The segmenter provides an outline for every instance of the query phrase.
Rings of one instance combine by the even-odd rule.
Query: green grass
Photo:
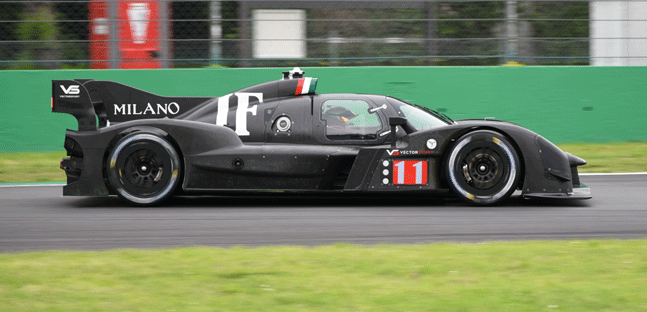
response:
[[[125,250],[90,252],[37,252],[0,254],[0,311],[7,311],[594,311],[647,311],[647,240],[591,240],[575,241],[497,242],[477,244],[458,244],[444,243],[411,246],[389,245],[367,247],[342,244],[312,248],[303,247],[223,248],[180,248],[165,250]]]
[[[647,142],[625,142],[623,143],[606,143],[602,144],[584,143],[576,143],[559,145],[563,150],[583,158],[589,163],[585,166],[580,167],[580,172],[596,172],[600,173],[613,172],[647,172]],[[60,158],[65,157],[65,152],[51,152],[49,153],[0,153],[0,183],[33,182],[60,182],[65,181],[65,174],[59,167]]]
[[[579,156],[587,161],[587,165],[579,167],[579,172],[594,172],[598,173],[621,172],[647,172],[647,142],[621,142],[616,143],[595,144],[585,143],[578,143],[564,144],[558,145],[561,149],[572,154]]]
[[[47,153],[0,153],[0,183],[25,182],[61,182],[67,180],[64,171],[59,168],[61,159],[66,156],[65,152],[49,152]]]
[[[314,248],[298,247],[228,248],[182,248],[163,250],[122,250],[91,252],[71,252],[55,251],[0,254],[0,311],[647,311],[647,240],[591,240],[573,241],[496,242],[479,244],[439,244],[408,246],[389,245],[366,247],[341,244]],[[586,159],[589,163],[581,172],[624,172],[647,171],[647,142],[599,144],[563,144],[562,149]],[[65,181],[64,172],[58,168],[63,152],[0,154],[0,182],[36,182]]]

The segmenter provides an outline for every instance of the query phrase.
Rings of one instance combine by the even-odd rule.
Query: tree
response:
[[[534,56],[539,56],[534,63],[555,65],[566,64],[588,64],[589,48],[589,2],[529,2],[520,8],[521,16],[531,19],[530,23],[532,30],[532,48]]]
[[[20,23],[17,29],[18,39],[25,42],[21,46],[19,58],[27,68],[38,68],[43,67],[54,68],[59,64],[45,63],[41,61],[53,61],[59,59],[60,54],[59,49],[60,44],[56,42],[58,31],[55,22],[54,6],[50,3],[32,2],[25,2],[24,9],[21,19],[25,22]]]

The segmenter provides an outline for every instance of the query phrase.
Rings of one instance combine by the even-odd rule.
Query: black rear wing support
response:
[[[74,80],[52,80],[52,112],[72,114],[78,120],[78,131],[92,131],[97,129],[95,106],[92,101],[89,93],[82,83]]]

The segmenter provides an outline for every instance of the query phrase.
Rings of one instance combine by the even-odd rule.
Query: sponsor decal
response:
[[[415,155],[428,155],[433,154],[433,151],[428,151],[408,150],[399,150],[396,149],[392,150],[387,150],[387,153],[391,156],[396,156]]]
[[[60,95],[59,98],[79,98],[80,96],[80,86],[78,85],[71,85],[66,88],[65,86],[61,85],[60,86],[62,90],[65,95]]]
[[[116,115],[175,115],[179,113],[180,109],[179,104],[175,102],[160,104],[161,103],[152,104],[149,102],[143,108],[137,104],[114,104],[113,107],[114,109],[113,114]]]
[[[247,117],[249,112],[255,117],[257,114],[257,105],[249,106],[249,99],[252,97],[257,98],[261,104],[263,101],[263,93],[258,93],[236,92],[238,93],[228,94],[218,99],[218,107],[216,119],[216,124],[218,125],[227,126],[227,118],[229,111],[229,98],[233,95],[237,96],[237,105],[235,123],[235,132],[240,136],[248,136],[251,134],[247,129]]]
[[[65,94],[69,94],[73,95],[80,94],[80,92],[79,85],[71,85],[66,88],[62,85],[61,84],[61,88]]]
[[[227,118],[229,113],[229,99],[233,96],[237,97],[235,121],[235,132],[240,136],[249,136],[250,132],[247,129],[247,123],[248,115],[257,116],[257,105],[249,106],[250,98],[256,98],[261,104],[263,101],[263,93],[238,92],[219,97],[217,105],[218,107],[216,118],[216,125],[227,126],[228,124]],[[150,116],[156,116],[161,117],[169,115],[176,115],[180,113],[181,107],[178,103],[174,102],[166,103],[149,103],[145,105],[140,105],[135,103],[113,104],[113,114],[127,116],[135,115]]]
[[[431,150],[435,149],[437,145],[437,141],[434,139],[430,139],[428,140],[427,140],[426,144],[427,148]]]
[[[399,185],[419,185],[426,184],[428,178],[427,161],[393,161],[393,183]]]

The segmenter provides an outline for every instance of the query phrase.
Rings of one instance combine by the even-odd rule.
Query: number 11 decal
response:
[[[427,183],[427,161],[410,161],[393,161],[393,183],[403,185],[419,185]]]

